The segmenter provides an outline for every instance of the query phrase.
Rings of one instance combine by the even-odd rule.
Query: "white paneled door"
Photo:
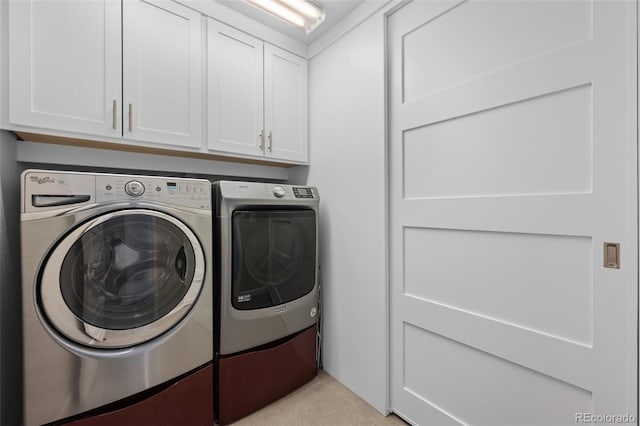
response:
[[[620,423],[637,417],[638,232],[637,227],[636,3],[632,1],[412,1],[388,17],[390,130],[391,409],[414,424],[569,425],[601,419]],[[619,243],[619,268],[604,267],[606,242]]]

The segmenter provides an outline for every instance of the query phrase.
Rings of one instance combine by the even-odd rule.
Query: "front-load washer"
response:
[[[222,424],[229,423],[261,407],[314,377],[316,373],[316,325],[318,318],[318,217],[319,195],[316,187],[254,182],[219,181],[213,183],[214,205],[216,220],[215,233],[217,242],[214,287],[216,306],[214,344],[217,369],[217,421]]]
[[[189,386],[186,380],[177,385],[174,381],[207,371],[212,380],[213,343],[212,260],[212,223],[210,182],[206,180],[163,177],[40,170],[26,170],[21,177],[21,228],[24,383],[24,424],[28,426],[52,422],[75,421],[87,412],[105,415],[98,408],[126,400],[139,409],[145,403],[135,397],[141,395],[159,406],[146,410],[146,424],[163,423],[181,407],[162,407],[156,401],[166,401],[175,388],[199,401],[186,415],[193,420],[194,409],[202,425],[213,422],[213,386]],[[127,407],[120,403],[117,419],[127,419]]]

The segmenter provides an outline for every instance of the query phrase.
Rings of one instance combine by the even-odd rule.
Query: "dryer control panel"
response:
[[[299,186],[280,184],[253,182],[225,181],[218,181],[217,186],[220,194],[222,198],[238,200],[245,200],[248,202],[276,202],[279,204],[292,202],[296,205],[307,204],[317,204],[319,199],[319,195],[316,187],[308,186]]]
[[[292,190],[294,194],[295,198],[315,198],[315,195],[312,187],[293,187]]]

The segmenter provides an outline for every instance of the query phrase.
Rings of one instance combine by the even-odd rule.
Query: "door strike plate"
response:
[[[608,268],[612,268],[619,269],[620,267],[620,244],[618,243],[604,242],[604,267]]]

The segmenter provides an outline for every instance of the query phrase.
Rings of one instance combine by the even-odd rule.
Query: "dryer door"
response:
[[[312,210],[292,210],[237,210],[233,212],[232,225],[233,244],[232,251],[233,258],[232,277],[232,306],[238,310],[250,310],[280,305],[297,299],[311,292],[316,284],[317,239],[316,213]]]
[[[43,315],[57,331],[65,337],[83,345],[104,348],[119,348],[136,345],[154,338],[166,332],[180,322],[194,305],[202,288],[205,271],[205,260],[202,248],[193,232],[183,223],[171,216],[157,211],[138,209],[131,209],[107,213],[79,226],[60,241],[47,260],[38,286],[39,306]]]

